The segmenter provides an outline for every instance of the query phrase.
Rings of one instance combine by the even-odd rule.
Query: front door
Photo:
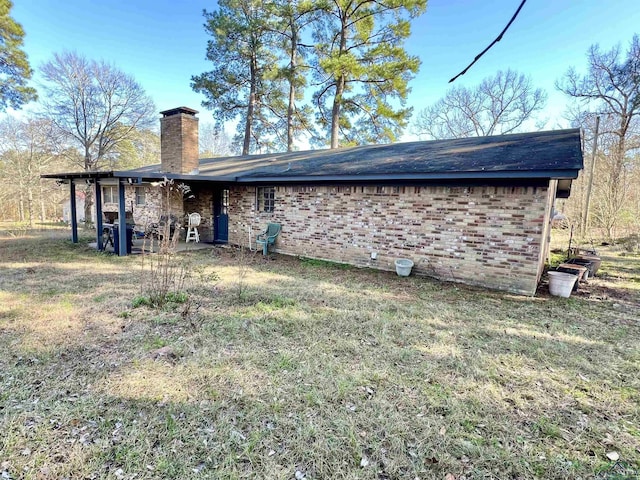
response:
[[[229,195],[229,189],[223,189],[214,193],[213,209],[214,217],[214,243],[228,243],[228,217]]]

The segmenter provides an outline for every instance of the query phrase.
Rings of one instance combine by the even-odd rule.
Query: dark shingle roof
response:
[[[316,150],[285,153],[241,156],[200,159],[199,175],[166,175],[173,178],[198,179],[209,181],[242,182],[288,182],[389,180],[470,179],[509,178],[576,178],[579,170],[583,168],[583,163],[579,129],[572,129],[485,137],[361,146],[331,150]],[[112,172],[114,177],[162,178],[159,164],[121,172]]]

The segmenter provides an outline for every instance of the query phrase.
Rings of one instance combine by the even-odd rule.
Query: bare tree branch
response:
[[[499,71],[495,76],[485,78],[479,85],[470,88],[460,87],[452,87],[440,101],[418,113],[414,126],[414,133],[436,139],[503,134],[516,131],[537,112],[542,109],[546,100],[546,93],[540,89],[536,89],[532,86],[530,78],[511,70],[505,72]]]

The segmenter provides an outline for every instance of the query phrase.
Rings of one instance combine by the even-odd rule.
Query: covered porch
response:
[[[228,225],[229,191],[227,183],[196,180],[190,181],[183,178],[174,178],[169,174],[140,177],[125,176],[126,172],[84,172],[80,173],[51,175],[60,183],[68,185],[70,198],[70,216],[71,238],[74,243],[78,243],[78,215],[76,201],[76,190],[80,188],[90,189],[93,199],[96,240],[91,245],[98,250],[117,254],[123,256],[131,253],[158,252],[162,227],[168,223],[171,228],[171,235],[178,228],[178,251],[210,248],[212,244],[224,244],[228,242],[229,229]],[[185,241],[190,231],[190,241]]]
[[[131,255],[137,255],[153,253],[158,253],[160,250],[160,241],[155,238],[134,238],[132,242],[131,250],[126,254]],[[183,240],[179,240],[175,246],[175,251],[179,253],[187,251],[196,251],[210,249],[222,246],[216,244],[200,242],[187,242]],[[102,251],[120,255],[119,248],[117,251],[114,244],[103,244]],[[98,250],[98,242],[90,242],[89,246]]]

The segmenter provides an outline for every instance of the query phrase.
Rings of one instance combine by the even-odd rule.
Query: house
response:
[[[183,107],[161,112],[161,164],[126,171],[92,172],[46,175],[69,183],[72,196],[75,182],[95,181],[99,213],[104,206],[119,211],[122,223],[128,210],[139,225],[158,217],[160,196],[153,184],[166,177],[190,185],[192,195],[177,206],[179,215],[198,211],[205,220],[200,230],[202,241],[249,246],[269,221],[283,225],[275,248],[278,253],[322,259],[384,270],[394,270],[394,259],[411,258],[417,274],[529,295],[535,294],[548,251],[551,220],[555,199],[568,197],[572,181],[583,167],[580,132],[576,129],[473,138],[363,146],[350,148],[220,158],[198,159],[198,122],[197,111]]]
[[[85,205],[85,193],[81,191],[76,191],[75,197],[76,219],[79,222],[85,222],[85,215],[84,211]],[[62,206],[62,221],[66,223],[71,223],[71,199],[66,199],[59,202]]]
[[[76,222],[85,222],[85,203],[86,195],[85,191],[76,190],[76,199],[75,203],[76,213]],[[68,198],[59,202],[62,207],[62,221],[68,224],[72,222],[71,207],[71,199]],[[95,206],[92,204],[91,211],[91,223],[95,225],[96,217]]]

